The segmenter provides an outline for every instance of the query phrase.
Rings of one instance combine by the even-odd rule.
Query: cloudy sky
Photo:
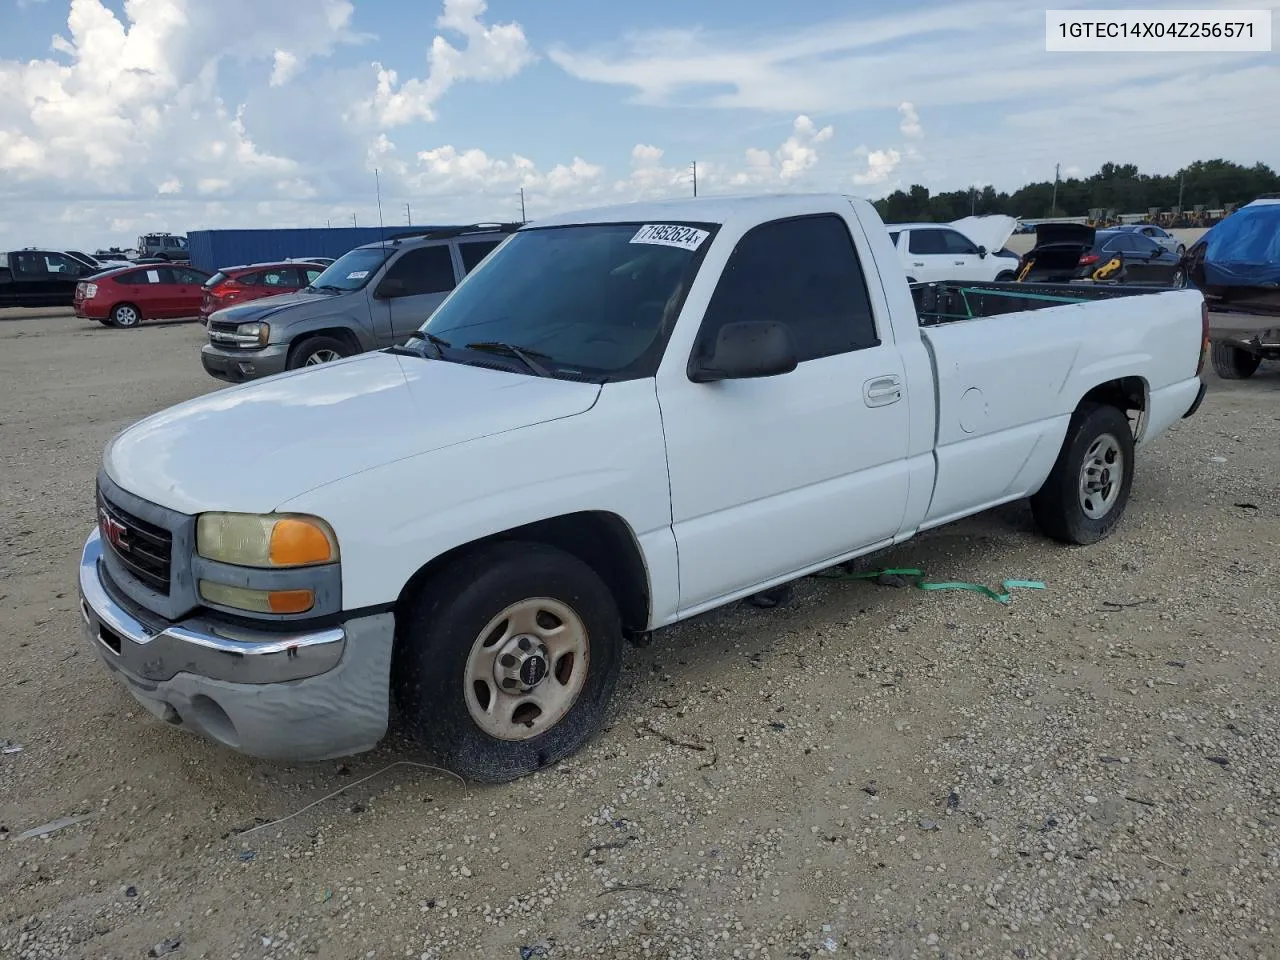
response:
[[[607,3],[578,0],[0,0],[0,247],[128,245],[143,230],[245,226],[377,223],[373,169],[380,170],[385,221],[403,224],[410,203],[415,222],[519,218],[522,187],[529,215],[602,202],[691,193],[690,161],[698,161],[699,192],[832,189],[875,197],[918,181],[936,190],[990,183],[1007,190],[1030,180],[1095,169],[1103,160],[1133,162],[1154,173],[1212,157],[1280,165],[1280,128],[1274,121],[1280,76],[1275,54],[1045,53],[1044,5],[1011,0],[843,0]],[[1280,0],[1162,0],[1159,8],[1277,8]],[[1108,8],[1114,4],[1057,0],[1052,6]]]

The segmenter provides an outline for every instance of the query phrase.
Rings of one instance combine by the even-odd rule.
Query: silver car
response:
[[[1164,249],[1175,254],[1181,258],[1185,252],[1185,245],[1174,236],[1158,226],[1151,224],[1129,224],[1113,228],[1117,230],[1137,233],[1150,239]]]

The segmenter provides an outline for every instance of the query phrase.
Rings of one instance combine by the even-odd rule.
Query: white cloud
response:
[[[289,51],[277,49],[274,54],[274,64],[269,82],[271,86],[280,86],[286,84],[299,72],[301,65],[297,56]]]
[[[923,131],[918,113],[914,105],[908,101],[903,101],[898,108],[901,118],[899,129],[902,135],[907,138],[916,139],[923,137]]]
[[[855,151],[855,155],[865,158],[866,170],[852,175],[852,182],[860,186],[879,186],[888,183],[902,159],[901,155],[896,149],[869,150],[864,146]]]
[[[428,74],[426,79],[411,78],[398,85],[397,72],[374,62],[377,84],[373,96],[355,107],[358,115],[373,116],[382,127],[394,127],[418,120],[435,120],[434,104],[455,84],[461,81],[495,82],[511,78],[535,60],[521,25],[515,22],[486,26],[480,19],[488,7],[485,0],[445,0],[443,11],[435,23],[439,28],[461,34],[467,43],[461,48],[455,47],[443,36],[435,36],[428,53]]]
[[[182,181],[177,178],[170,178],[157,185],[156,192],[161,195],[173,195],[181,193],[183,186]]]

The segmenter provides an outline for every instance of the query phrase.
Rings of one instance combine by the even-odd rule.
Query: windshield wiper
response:
[[[341,293],[348,292],[337,286],[325,284],[327,285],[308,285],[307,290],[316,291],[331,291],[335,293]]]
[[[551,359],[548,355],[537,351],[519,347],[508,343],[496,341],[486,341],[466,344],[466,349],[496,353],[513,357],[521,361],[531,372],[540,377],[552,377],[551,372],[534,358]]]
[[[429,332],[421,330],[414,330],[409,335],[410,340],[420,339],[428,343],[434,347],[437,359],[444,359],[443,350],[452,346],[449,342]]]

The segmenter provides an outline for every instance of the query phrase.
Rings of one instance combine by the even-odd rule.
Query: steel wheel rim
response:
[[[122,308],[117,308],[115,318],[118,325],[123,326],[132,326],[138,321],[138,313],[133,308],[127,307]]]
[[[473,721],[488,735],[507,741],[520,741],[535,737],[554,727],[571,709],[585,685],[589,667],[589,642],[585,624],[571,607],[551,598],[530,598],[512,604],[490,620],[473,643],[464,671],[464,697]]]
[[[313,352],[309,355],[304,364],[305,366],[316,365],[331,362],[340,359],[340,355],[335,351],[330,349],[322,349]]]
[[[1119,498],[1125,470],[1124,454],[1116,437],[1109,433],[1100,436],[1094,440],[1084,458],[1080,473],[1079,490],[1080,506],[1087,517],[1096,520],[1102,519],[1110,512]]]
[[[1185,285],[1185,279],[1183,271],[1179,269],[1173,274],[1172,286],[1180,288]]]

